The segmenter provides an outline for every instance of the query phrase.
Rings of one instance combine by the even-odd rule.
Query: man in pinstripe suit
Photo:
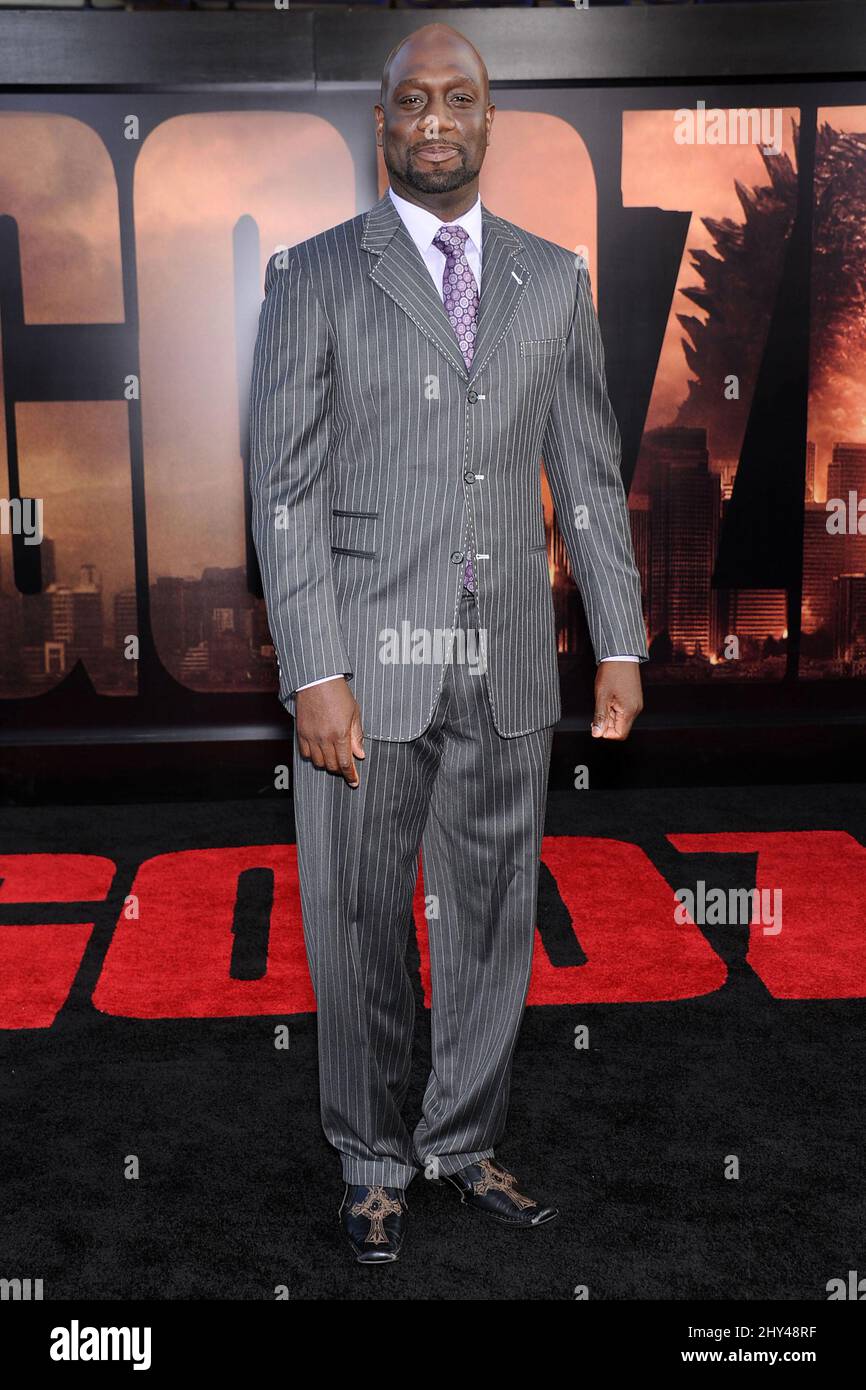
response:
[[[539,859],[553,728],[561,711],[539,468],[542,454],[571,568],[582,596],[598,665],[593,733],[623,739],[641,707],[639,664],[648,654],[619,462],[619,434],[606,391],[602,346],[584,261],[494,215],[480,202],[477,181],[494,120],[486,68],[469,41],[443,23],[418,29],[388,56],[374,117],[391,188],[370,211],[269,259],[250,391],[253,530],[278,662],[281,702],[295,715],[294,790],[305,944],[317,998],[322,1121],[327,1138],[340,1154],[345,1188],[340,1220],[359,1261],[396,1259],[404,1236],[407,1186],[420,1169],[456,1188],[465,1204],[517,1229],[541,1225],[557,1212],[524,1194],[493,1156],[505,1122],[512,1061],[530,978]],[[405,962],[420,848],[428,909],[433,1065],[414,1132],[400,1113],[410,1074],[415,996]]]

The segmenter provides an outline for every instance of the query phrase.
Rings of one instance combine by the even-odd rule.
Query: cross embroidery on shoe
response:
[[[399,1213],[401,1209],[400,1202],[390,1198],[382,1185],[370,1186],[368,1194],[363,1203],[355,1203],[351,1209],[352,1215],[364,1215],[370,1219],[370,1231],[365,1239],[365,1243],[381,1244],[389,1242],[389,1238],[384,1229],[383,1222],[385,1216]]]
[[[494,1167],[490,1160],[486,1158],[479,1160],[479,1166],[483,1169],[485,1176],[479,1181],[473,1184],[473,1190],[480,1195],[492,1190],[502,1191],[521,1209],[535,1206],[536,1202],[520,1193],[514,1188],[516,1179],[506,1170]]]

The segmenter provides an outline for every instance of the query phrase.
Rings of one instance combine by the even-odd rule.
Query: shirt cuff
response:
[[[610,661],[617,660],[622,661],[639,662],[640,658],[633,655],[617,655],[605,657],[600,659],[599,663],[606,661]]]
[[[338,674],[326,677],[320,678],[316,680],[297,687],[297,691],[308,688],[327,681],[341,678],[345,673],[338,673]]]

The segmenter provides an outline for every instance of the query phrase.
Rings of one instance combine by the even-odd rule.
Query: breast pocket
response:
[[[545,338],[547,339],[521,340],[519,345],[521,356],[527,357],[556,356],[562,352],[566,345],[566,338]]]
[[[555,338],[519,340],[519,356],[517,365],[521,386],[525,394],[528,409],[539,417],[546,411],[555,390],[563,360],[566,343],[565,338]]]
[[[378,552],[378,511],[353,510],[332,508],[330,531],[331,549],[333,553],[354,556],[361,558],[373,558]]]

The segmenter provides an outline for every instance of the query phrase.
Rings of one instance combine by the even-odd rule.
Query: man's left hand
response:
[[[622,740],[627,738],[635,719],[643,708],[643,702],[639,663],[610,660],[601,662],[598,666],[595,682],[595,710],[592,726],[592,737]]]

